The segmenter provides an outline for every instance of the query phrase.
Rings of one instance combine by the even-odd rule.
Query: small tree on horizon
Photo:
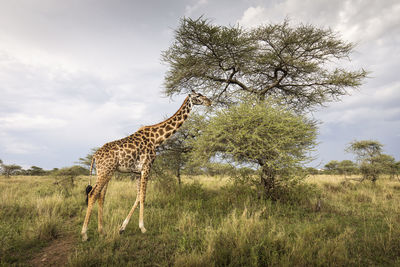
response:
[[[339,174],[344,175],[345,179],[347,175],[351,175],[356,173],[357,171],[357,166],[353,161],[349,160],[342,160],[344,161],[340,161],[337,166],[337,171],[338,169]]]
[[[36,166],[31,166],[29,169],[24,171],[24,172],[26,175],[37,176],[45,175],[46,173],[46,172],[43,168]]]
[[[390,178],[393,179],[397,172],[397,168],[395,158],[392,156],[385,154],[381,154],[375,158],[375,161],[379,164],[379,168],[380,168],[382,173],[389,175]]]
[[[394,169],[395,175],[398,179],[399,178],[400,170],[400,161],[397,161],[394,165]]]
[[[7,178],[8,178],[12,175],[16,174],[23,169],[22,168],[22,167],[18,165],[14,164],[8,165],[6,165],[2,163],[1,166],[1,173]]]
[[[383,150],[383,146],[380,142],[373,140],[362,140],[360,141],[354,141],[349,144],[345,151],[350,152],[355,154],[359,165],[360,171],[363,176],[363,180],[368,179],[374,182],[379,178],[379,176],[382,172],[382,166],[379,162]]]
[[[330,174],[336,174],[338,171],[339,161],[335,160],[332,160],[326,164],[325,165],[324,167],[326,171]]]

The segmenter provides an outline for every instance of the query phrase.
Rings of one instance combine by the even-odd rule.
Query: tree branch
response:
[[[285,70],[279,67],[274,70],[274,79],[275,81],[264,89],[260,91],[259,92],[260,95],[264,95],[270,90],[273,88],[278,86],[283,79],[287,76],[288,72]],[[278,78],[278,72],[283,72],[283,73],[279,79]]]
[[[225,79],[212,76],[208,75],[205,75],[205,79],[206,78],[213,81],[221,83],[234,84],[238,85],[240,87],[244,90],[253,93],[258,94],[259,91],[256,90],[247,86],[243,83],[239,81],[238,80],[233,78],[232,74],[231,73],[232,78],[228,77],[230,78]]]

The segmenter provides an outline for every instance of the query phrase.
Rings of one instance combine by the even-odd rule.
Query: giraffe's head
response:
[[[212,101],[205,96],[201,95],[200,93],[196,93],[196,92],[192,90],[192,91],[189,95],[189,99],[190,99],[193,105],[202,105],[209,106],[211,105]]]

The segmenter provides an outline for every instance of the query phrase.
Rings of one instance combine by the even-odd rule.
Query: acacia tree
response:
[[[165,79],[166,95],[180,94],[193,89],[197,90],[210,96],[215,103],[224,104],[234,103],[244,96],[253,95],[262,100],[267,96],[276,96],[297,110],[301,110],[317,105],[321,105],[328,101],[336,100],[341,96],[349,93],[348,89],[359,87],[368,73],[362,69],[350,71],[333,63],[341,63],[343,59],[349,59],[355,45],[341,40],[337,34],[330,29],[323,29],[310,25],[291,26],[288,20],[280,24],[270,24],[250,29],[246,29],[239,26],[222,26],[214,25],[202,17],[195,20],[188,18],[182,19],[179,27],[175,32],[175,39],[171,47],[162,53],[162,60],[170,66]]]
[[[380,174],[382,171],[382,166],[380,163],[380,158],[382,154],[383,149],[383,145],[379,142],[374,140],[363,140],[359,141],[352,141],[346,149],[347,152],[351,152],[355,154],[360,167],[360,171],[363,176],[363,180],[366,179],[370,179],[373,183],[378,179]]]
[[[324,168],[326,169],[329,174],[335,174],[339,171],[338,170],[339,161],[335,160],[331,160],[331,161],[326,164],[325,164]]]
[[[22,167],[18,165],[13,164],[9,165],[1,164],[1,170],[3,175],[7,178],[11,177],[10,176],[15,174],[22,170]]]
[[[389,175],[391,179],[393,179],[397,172],[397,168],[395,158],[392,156],[385,154],[380,154],[379,156],[375,158],[375,160],[379,166],[381,170],[381,172]]]
[[[400,168],[400,161],[396,161],[398,162],[395,162],[394,166],[393,170],[394,168],[394,173],[399,180]]]
[[[213,117],[196,144],[196,158],[210,158],[215,157],[228,160],[232,160],[239,164],[251,164],[259,169],[260,182],[267,197],[274,198],[280,197],[277,194],[282,186],[287,186],[299,179],[299,172],[304,161],[308,159],[307,152],[315,147],[316,131],[316,124],[305,117],[278,106],[273,102],[267,101],[255,104],[245,103],[221,110]]]
[[[349,160],[344,160],[340,162],[339,162],[337,166],[338,173],[344,175],[345,179],[347,175],[350,175],[356,173],[357,169],[357,166],[353,161]]]
[[[37,176],[45,175],[46,173],[47,172],[40,167],[36,166],[31,166],[28,170],[24,171],[26,175]]]

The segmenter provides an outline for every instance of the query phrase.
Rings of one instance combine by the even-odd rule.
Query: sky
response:
[[[344,152],[347,145],[354,140],[374,139],[384,144],[384,152],[400,160],[400,15],[400,2],[396,0],[340,0],[336,1],[326,0],[223,0],[219,1],[203,0],[179,0],[175,1],[151,0],[144,1],[126,0],[24,0],[14,1],[0,0],[0,158],[6,164],[17,164],[27,168],[34,165],[46,169],[59,168],[73,165],[79,158],[87,155],[92,147],[101,147],[104,143],[130,135],[143,125],[154,124],[173,114],[179,107],[185,96],[166,97],[162,95],[164,77],[168,66],[161,62],[161,53],[173,43],[174,32],[183,17],[197,18],[202,15],[216,24],[249,27],[271,23],[279,23],[288,17],[293,25],[301,23],[334,29],[342,39],[357,44],[350,62],[343,63],[354,69],[363,68],[371,72],[369,77],[361,87],[342,99],[310,114],[320,122],[318,144],[311,167],[321,168],[331,160],[353,159],[353,155]]]

